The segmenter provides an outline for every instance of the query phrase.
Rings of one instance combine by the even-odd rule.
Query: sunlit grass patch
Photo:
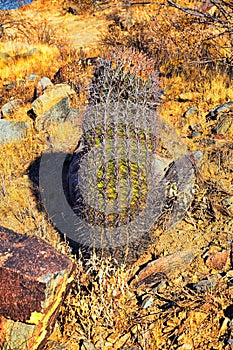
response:
[[[33,73],[41,76],[46,75],[52,76],[52,73],[55,73],[58,68],[59,64],[57,61],[58,60],[59,52],[58,48],[54,46],[50,46],[43,44],[37,44],[36,46],[30,45],[24,45],[17,43],[12,42],[10,43],[2,43],[0,46],[0,51],[9,55],[9,58],[0,60],[0,75],[2,81],[18,81],[23,79]]]

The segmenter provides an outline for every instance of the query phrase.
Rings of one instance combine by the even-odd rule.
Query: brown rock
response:
[[[223,269],[227,262],[227,260],[229,256],[229,251],[224,251],[220,252],[217,252],[210,255],[208,257],[206,261],[207,268],[208,267],[214,269],[221,270]]]
[[[55,249],[39,238],[22,235],[1,227],[0,232],[0,313],[1,317],[0,321],[0,338],[2,349],[7,344],[9,348],[16,348],[32,350],[40,348],[51,332],[59,310],[59,307],[63,300],[73,278],[74,264],[69,258],[55,250]]]
[[[166,256],[160,258],[147,264],[138,274],[131,282],[130,286],[136,288],[144,286],[149,286],[155,284],[158,280],[162,280],[166,276],[173,275],[177,272],[183,271],[191,262],[194,259],[196,250],[192,249],[190,250],[182,251]]]

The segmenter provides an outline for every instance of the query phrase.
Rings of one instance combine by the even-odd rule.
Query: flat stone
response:
[[[6,349],[6,343],[9,348],[18,348],[28,350],[40,349],[52,331],[61,304],[69,288],[69,286],[73,278],[74,264],[68,257],[60,253],[48,244],[36,236],[32,236],[22,235],[7,229],[0,227],[0,278],[1,282],[0,287],[0,320],[1,324],[0,329],[0,349]]]
[[[151,286],[157,282],[163,279],[167,276],[172,276],[176,273],[182,272],[187,266],[191,263],[195,256],[196,250],[190,249],[191,250],[182,251],[166,256],[162,257],[147,264],[130,283],[130,286],[134,288],[143,288]]]
[[[0,120],[0,145],[5,144],[12,142],[19,141],[27,136],[27,130],[29,129],[30,125],[29,123],[25,122],[16,122],[5,120]]]
[[[6,118],[12,115],[18,108],[22,106],[23,102],[23,101],[19,99],[20,100],[13,100],[7,103],[2,106],[1,113],[4,118]]]

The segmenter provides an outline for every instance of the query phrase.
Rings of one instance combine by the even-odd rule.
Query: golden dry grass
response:
[[[1,43],[0,48],[0,52],[6,52],[12,57],[5,61],[0,61],[0,73],[1,79],[4,83],[11,81],[18,81],[28,77],[31,73],[36,72],[41,76],[50,74],[48,75],[52,76],[58,68],[59,64],[57,63],[59,55],[59,51],[56,46],[50,47],[44,44],[38,44],[34,46],[15,42],[8,42],[6,43]],[[22,55],[35,48],[39,51],[31,57],[25,59]],[[19,57],[21,54],[21,57],[17,58],[17,54]]]

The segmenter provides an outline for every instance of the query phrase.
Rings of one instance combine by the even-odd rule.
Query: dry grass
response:
[[[215,287],[203,293],[197,293],[187,286],[220,271],[209,269],[204,262],[205,252],[213,252],[230,248],[233,232],[232,213],[226,210],[222,203],[223,199],[233,194],[232,169],[233,148],[232,137],[227,135],[221,140],[215,139],[213,144],[205,143],[205,139],[213,138],[210,133],[211,121],[207,122],[205,117],[209,110],[232,99],[231,79],[228,74],[205,68],[161,77],[161,86],[165,91],[165,99],[158,112],[169,122],[174,125],[186,144],[189,150],[200,149],[204,154],[203,162],[199,169],[193,202],[185,217],[176,227],[166,232],[160,226],[154,231],[155,243],[148,255],[159,257],[190,248],[200,248],[199,253],[191,265],[181,273],[176,273],[159,284],[155,284],[156,289],[149,288],[135,291],[127,283],[131,271],[129,267],[117,264],[113,259],[100,259],[94,254],[85,266],[82,258],[77,259],[77,275],[62,308],[47,349],[57,349],[52,341],[60,342],[70,349],[79,349],[80,341],[87,340],[95,344],[97,349],[141,349],[146,350],[161,349],[201,349],[212,350],[231,349],[228,340],[232,334],[230,321],[233,317],[232,304],[232,275],[225,275],[232,268],[230,260],[223,269]],[[47,134],[43,132],[37,133],[32,128],[28,136],[24,141],[1,146],[1,151],[4,156],[0,158],[0,224],[16,231],[41,237],[58,249],[73,258],[67,243],[62,241],[59,235],[48,219],[35,194],[35,178],[33,185],[28,169],[47,148],[46,139]],[[35,45],[25,46],[14,41],[0,44],[0,51],[8,52],[12,57],[8,64],[0,62],[1,83],[23,79],[31,73],[52,77],[59,67],[76,58],[72,50],[66,55],[70,48],[39,43],[36,37]],[[17,86],[10,92],[5,91],[1,99],[1,105],[12,97],[19,97],[23,99],[24,105],[12,120],[30,121],[26,113],[33,93],[33,83],[23,86]],[[67,124],[63,129],[58,125],[49,130],[52,142],[56,144],[58,137],[67,149],[75,144],[72,133],[72,126]],[[29,59],[15,59],[14,56],[36,46],[42,53]],[[188,138],[188,125],[201,123],[203,134],[197,138]],[[194,105],[198,107],[199,115],[190,117],[184,125],[182,115],[188,108]],[[152,7],[136,7],[135,15],[150,18],[154,10]],[[179,98],[180,94],[190,92],[190,99],[186,102],[180,102]],[[84,79],[91,72],[81,71],[79,76]],[[144,301],[148,299],[148,307],[144,307]],[[134,270],[140,268],[136,263]],[[82,104],[79,98],[77,103]]]
[[[0,73],[2,81],[6,82],[17,81],[24,79],[34,72],[39,75],[48,75],[52,76],[53,73],[55,73],[59,66],[58,62],[59,52],[57,47],[50,47],[44,44],[36,45],[36,50],[37,48],[38,52],[31,56],[33,57],[24,58],[23,55],[24,54],[35,48],[35,46],[22,45],[21,43],[9,42],[7,43],[2,43],[0,50],[2,52],[7,52],[11,57],[6,61],[0,62]],[[43,65],[40,63],[43,62]]]

